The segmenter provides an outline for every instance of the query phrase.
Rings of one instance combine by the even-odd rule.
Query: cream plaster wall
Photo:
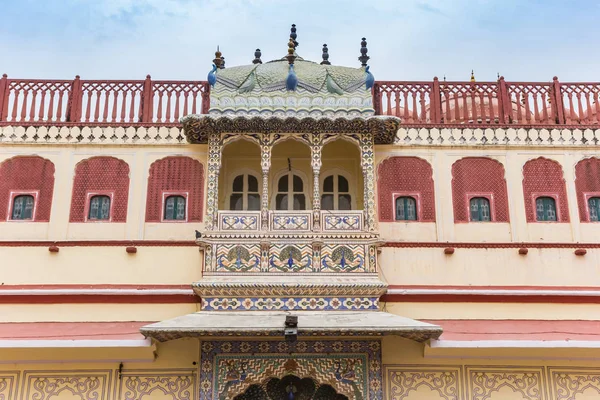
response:
[[[203,255],[196,246],[184,246],[180,247],[166,246],[157,247],[143,246],[137,248],[137,254],[127,254],[124,246],[88,247],[60,247],[58,253],[50,253],[47,247],[8,247],[0,246],[0,283],[6,285],[40,284],[189,284],[200,279],[203,262]]]
[[[508,286],[600,286],[600,249],[588,249],[586,256],[575,256],[573,248],[528,248],[528,255],[518,255],[518,248],[456,248],[453,255],[444,255],[444,247],[426,248],[422,247],[400,248],[384,247],[379,257],[379,265],[384,279],[391,285],[432,285],[487,286],[491,285]]]

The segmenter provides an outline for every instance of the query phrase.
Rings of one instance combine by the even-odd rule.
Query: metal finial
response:
[[[215,59],[213,59],[213,63],[218,67],[216,68],[220,68],[222,60],[222,54],[219,49],[219,46],[217,46],[217,50],[215,53]]]
[[[471,76],[470,81],[472,82],[476,82],[474,74],[474,73],[473,69],[471,72]]]
[[[221,69],[225,69],[225,59],[222,55],[221,60],[220,70]]]
[[[322,55],[322,62],[319,64],[324,65],[329,65],[332,64],[328,61],[329,57],[327,44],[323,44]]]
[[[255,58],[254,59],[252,62],[254,64],[262,64],[261,56],[262,54],[260,49],[256,49],[254,54]]]
[[[445,83],[446,81],[446,76],[444,73],[443,80]]]
[[[361,43],[361,48],[360,50],[361,56],[357,59],[361,62],[361,66],[366,67],[367,63],[370,58],[367,54],[368,51],[367,46],[366,38],[363,37]]]
[[[497,79],[499,80],[500,79],[500,75],[498,71],[497,73]]]
[[[296,39],[297,39],[297,35],[296,30],[297,32],[296,25],[292,23],[291,28],[290,37],[293,41],[294,45],[294,50],[299,44]]]
[[[288,43],[288,53],[286,57],[289,63],[289,64],[293,64],[296,58],[295,51],[295,46],[293,38],[290,37],[290,39]]]

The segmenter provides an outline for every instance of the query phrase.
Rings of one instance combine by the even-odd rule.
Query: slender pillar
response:
[[[311,136],[311,164],[313,172],[313,199],[312,203],[313,213],[313,231],[320,231],[321,229],[320,223],[321,205],[320,180],[320,171],[322,164],[321,154],[322,152],[322,136],[317,133],[313,133]]]
[[[261,205],[261,230],[266,231],[269,229],[269,175],[271,163],[272,135],[269,133],[262,133],[260,137],[261,157],[262,184]]]
[[[361,165],[364,178],[364,222],[365,226],[368,231],[376,231],[375,199],[375,191],[374,187],[375,183],[374,166],[374,141],[372,133],[364,133],[360,135],[361,161]]]
[[[207,205],[205,227],[206,230],[215,230],[218,226],[218,194],[219,190],[218,185],[221,165],[222,147],[222,143],[220,135],[216,133],[210,135],[208,142],[208,163],[207,186]]]

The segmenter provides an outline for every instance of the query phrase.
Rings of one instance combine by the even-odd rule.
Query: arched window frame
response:
[[[10,222],[35,222],[36,216],[36,211],[38,200],[39,191],[11,191],[10,194],[8,206],[8,210],[6,220]],[[30,219],[12,219],[15,198],[19,196],[23,196],[24,195],[33,197],[33,201],[32,218]]]
[[[182,191],[163,191],[162,194],[161,218],[161,222],[168,223],[187,223],[189,216],[189,193]],[[182,220],[175,220],[165,219],[165,213],[166,199],[171,196],[182,196],[185,200],[185,218]]]
[[[422,222],[422,208],[421,197],[420,193],[416,192],[394,192],[392,197],[392,201],[394,222],[399,223],[411,223]],[[396,220],[396,200],[401,197],[411,197],[415,199],[416,205],[416,220]]]
[[[559,193],[532,193],[532,204],[535,215],[534,213],[536,219],[535,223],[551,223],[562,222],[560,216],[561,216],[560,211]],[[543,197],[548,197],[553,199],[555,204],[556,217],[556,221],[546,221],[537,219],[537,199]]]
[[[494,198],[493,193],[487,192],[483,193],[466,193],[466,205],[468,218],[468,222],[472,222],[476,223],[481,222],[483,223],[496,222]],[[471,215],[470,203],[473,198],[484,198],[488,200],[490,208],[490,221],[478,221],[472,220]]]
[[[589,206],[589,203],[590,199],[595,198],[600,198],[600,192],[585,192],[584,195],[585,204],[585,208],[586,212],[585,221],[589,222],[594,223],[600,222],[600,214],[599,216],[599,220],[594,222],[591,218],[591,210]]]
[[[86,193],[86,201],[84,209],[84,221],[86,222],[103,223],[112,222],[113,217],[114,197],[114,191],[90,191]],[[89,215],[91,203],[91,199],[95,196],[108,196],[110,200],[109,218],[105,220],[94,219],[90,219]]]
[[[233,193],[233,184],[237,176],[244,175],[252,176],[257,179],[258,185],[258,190],[259,198],[263,197],[262,196],[262,179],[260,174],[253,170],[244,168],[245,169],[240,169],[228,174],[226,185],[225,194],[225,198],[224,203],[220,202],[223,206],[223,210],[230,210],[230,199]],[[244,188],[243,197],[244,211],[247,211],[247,206],[248,204],[247,199],[248,191],[247,185],[247,181],[248,180],[244,179]],[[260,211],[260,206],[258,210],[251,210],[254,211]],[[237,191],[234,193],[238,193]]]
[[[280,178],[286,175],[292,176],[295,175],[299,176],[303,182],[303,193],[305,197],[305,210],[295,210],[291,209],[285,210],[277,210],[280,211],[291,211],[289,212],[298,211],[304,211],[312,209],[312,188],[310,184],[311,182],[303,172],[293,168],[290,172],[287,168],[281,171],[274,175],[271,183],[270,194],[270,210],[276,210],[276,202],[277,194],[280,194],[278,190],[278,185]]]
[[[344,177],[348,182],[349,189],[348,193],[351,198],[351,210],[357,210],[357,203],[356,184],[355,180],[351,179],[351,175],[347,172],[343,170],[335,168],[337,169],[330,169],[320,173],[320,190],[321,200],[325,193],[324,190],[324,183],[326,178],[333,175],[334,176],[338,175]],[[334,178],[334,206],[337,201],[337,179]],[[334,210],[337,210],[337,207],[334,207]]]

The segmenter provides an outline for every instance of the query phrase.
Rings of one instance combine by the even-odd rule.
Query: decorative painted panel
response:
[[[318,383],[331,385],[337,392],[355,400],[382,400],[382,390],[381,347],[380,341],[299,341],[295,342],[275,341],[205,341],[201,343],[200,388],[200,400],[209,400],[230,399],[242,393],[252,385],[262,386],[271,377],[281,378],[292,375],[301,378],[310,378]]]
[[[24,399],[49,400],[63,397],[67,398],[86,400],[90,399],[99,400],[105,400],[109,399],[110,388],[111,384],[111,370],[83,370],[81,371],[27,371],[24,376],[24,387],[21,396]]]
[[[260,272],[261,250],[259,244],[246,244],[242,245],[230,244],[225,245],[217,245],[216,254],[216,270],[219,272]]]
[[[159,398],[162,400],[193,400],[197,399],[196,374],[196,370],[168,370],[164,371],[148,370],[141,370],[139,371],[124,371],[121,375],[118,392],[118,399],[127,400],[148,400],[154,398]]]
[[[389,400],[413,400],[413,398],[439,399],[442,400],[462,400],[464,395],[462,371],[461,367],[447,366],[387,366],[385,369],[385,392]]]
[[[265,297],[261,298],[209,297],[202,297],[202,311],[237,311],[296,310],[334,310],[338,311],[347,310],[378,310],[378,297]]]
[[[312,246],[308,244],[296,245],[279,244],[275,245],[271,245],[269,252],[269,272],[310,272],[312,269]]]
[[[312,215],[310,211],[304,212],[291,212],[271,211],[271,229],[274,231],[309,231],[311,228],[311,223]]]
[[[365,265],[365,246],[361,245],[323,245],[321,252],[321,272],[366,272],[367,268]]]
[[[551,381],[551,399],[562,400],[573,400],[596,399],[600,398],[600,369],[582,368],[573,369],[571,368],[558,368],[548,367],[548,374]]]
[[[17,372],[2,371],[0,374],[0,400],[11,400],[17,398],[17,392],[19,373]]]
[[[321,224],[323,231],[361,231],[363,228],[363,211],[322,211],[321,216],[322,220]]]
[[[511,398],[518,399],[522,398],[526,400],[544,400],[548,399],[546,395],[546,387],[542,368],[494,367],[485,368],[479,367],[467,367],[467,379],[469,387],[469,394],[468,398],[474,400],[495,400]]]
[[[218,215],[219,221],[219,229],[223,231],[258,231],[260,226],[260,211],[253,212],[235,211],[219,211]]]

